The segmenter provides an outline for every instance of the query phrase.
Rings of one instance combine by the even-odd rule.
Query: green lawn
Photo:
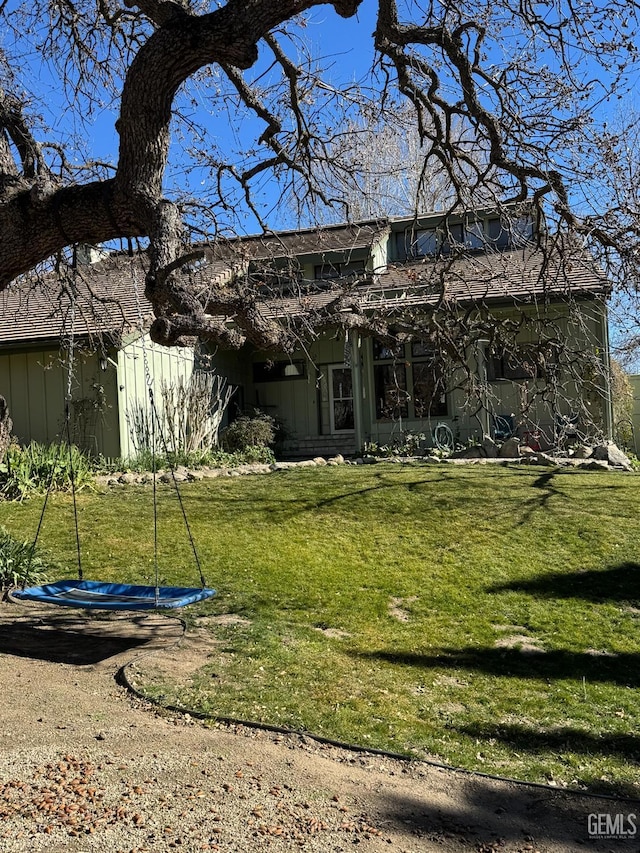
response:
[[[293,470],[273,475],[214,480],[184,485],[182,494],[209,583],[220,591],[214,600],[188,609],[189,618],[202,625],[207,614],[235,613],[248,622],[212,627],[212,651],[209,662],[185,689],[147,674],[143,689],[198,710],[300,728],[329,737],[505,775],[617,793],[639,794],[640,722],[640,481],[636,475],[479,467],[405,467],[383,463],[375,466]],[[152,578],[150,488],[133,488],[79,496],[86,577],[144,582]],[[175,498],[167,487],[159,493],[163,582],[198,584]],[[45,518],[42,545],[73,570],[73,537],[69,498],[56,495]],[[0,521],[15,535],[33,535],[40,501],[0,505]]]

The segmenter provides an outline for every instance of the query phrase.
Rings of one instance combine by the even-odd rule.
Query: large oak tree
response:
[[[329,190],[353,176],[353,145],[340,146],[341,134],[352,131],[362,111],[379,122],[410,105],[426,171],[446,176],[448,204],[459,208],[479,199],[497,204],[528,200],[544,212],[551,235],[568,232],[610,254],[625,277],[635,273],[638,255],[637,210],[609,208],[620,201],[607,193],[589,207],[583,204],[607,116],[637,73],[638,4],[624,0],[546,0],[378,0],[373,41],[376,57],[368,79],[346,86],[305,41],[305,17],[323,5],[324,18],[350,19],[374,0],[27,0],[2,0],[0,10],[5,36],[0,45],[0,288],[73,245],[102,243],[119,238],[149,238],[147,293],[157,316],[151,334],[159,342],[174,343],[190,336],[239,344],[246,337],[267,344],[279,343],[273,328],[265,329],[247,290],[221,290],[204,306],[179,274],[196,226],[201,234],[241,206],[262,222],[257,194],[268,178],[303,209],[340,202]],[[89,154],[78,160],[87,116],[106,105],[112,109],[120,147],[110,163]],[[190,163],[208,175],[203,194],[168,190],[167,173],[172,137],[185,173]],[[63,94],[58,135],[38,121],[37,73],[46,74]],[[244,149],[225,150],[215,129],[235,116],[244,125]],[[231,342],[224,319],[232,312],[242,333]],[[351,153],[343,162],[338,154],[343,148]]]

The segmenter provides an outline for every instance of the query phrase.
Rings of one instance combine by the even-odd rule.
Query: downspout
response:
[[[363,376],[360,334],[355,330],[348,331],[348,337],[351,354],[351,361],[353,392],[354,422],[354,434],[355,448],[356,452],[360,452],[364,446],[363,397]]]
[[[611,359],[608,320],[608,308],[606,302],[603,302],[603,308],[601,316],[601,321],[603,329],[602,337],[604,344],[605,355],[604,360],[605,374],[604,425],[605,436],[609,441],[613,441],[613,431],[614,425],[611,380],[612,373],[611,368]]]

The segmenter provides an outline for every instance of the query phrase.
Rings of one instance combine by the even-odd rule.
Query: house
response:
[[[186,384],[196,368],[196,354],[192,348],[164,348],[152,342],[144,331],[152,319],[144,295],[144,269],[140,258],[118,253],[86,259],[74,269],[9,288],[0,295],[0,393],[6,398],[13,423],[13,433],[23,445],[32,441],[48,443],[66,439],[65,410],[69,399],[72,440],[90,453],[111,457],[132,458],[148,441],[151,428],[149,386],[153,387],[161,409],[161,385]],[[69,348],[73,347],[73,364],[69,372]]]
[[[283,321],[324,309],[348,282],[362,312],[376,313],[401,328],[407,314],[415,325],[423,321],[425,335],[393,346],[361,332],[330,329],[308,341],[290,357],[273,357],[247,348],[242,357],[244,372],[241,383],[245,408],[258,408],[279,418],[290,435],[284,452],[299,456],[356,451],[369,442],[387,446],[408,433],[423,434],[431,444],[435,427],[442,423],[461,444],[488,434],[502,438],[514,431],[534,446],[549,446],[559,439],[611,433],[611,403],[609,392],[607,309],[608,283],[589,255],[575,245],[544,253],[537,245],[535,225],[526,211],[503,219],[490,210],[455,216],[436,213],[415,218],[385,219],[235,241],[211,256],[244,258],[256,288],[265,285],[264,312]],[[448,323],[452,333],[473,328],[453,369],[441,355],[451,341],[424,322],[434,316]]]
[[[436,213],[412,218],[381,219],[216,242],[205,247],[202,258],[183,272],[202,293],[209,281],[250,284],[259,294],[263,316],[281,323],[322,314],[348,286],[353,317],[300,337],[300,348],[289,356],[267,355],[247,345],[235,353],[210,352],[210,362],[236,389],[230,413],[258,409],[277,418],[286,433],[284,452],[295,457],[357,452],[367,443],[388,444],[410,432],[424,435],[428,444],[440,424],[459,442],[514,432],[535,445],[552,444],[562,431],[611,433],[611,403],[608,388],[607,281],[586,253],[575,245],[543,252],[538,245],[536,228],[526,209],[505,219],[488,210],[462,215]],[[109,456],[132,455],[136,448],[133,412],[143,412],[148,389],[144,360],[155,383],[186,377],[200,364],[202,352],[157,348],[142,333],[146,320],[139,305],[145,278],[140,258],[118,253],[78,267],[77,358],[73,381],[75,428],[85,446]],[[44,286],[27,296],[15,289],[4,295],[0,341],[0,391],[7,399],[19,439],[51,440],[59,429],[64,403],[64,379],[60,364],[60,338],[69,338],[70,302],[68,295],[54,301]],[[396,338],[361,330],[356,317],[383,317]],[[402,334],[410,326],[418,332],[411,337]]]

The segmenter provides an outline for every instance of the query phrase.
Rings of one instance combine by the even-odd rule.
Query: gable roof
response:
[[[68,337],[73,329],[74,335],[92,339],[107,336],[115,343],[123,334],[140,326],[136,290],[139,295],[141,310],[149,315],[149,306],[144,297],[144,272],[141,259],[120,255],[113,255],[93,265],[78,265],[75,275],[70,269],[59,275],[51,274],[29,281],[14,282],[0,294],[0,346],[6,347],[27,343],[57,342]],[[71,295],[74,289],[76,294],[73,301]]]
[[[435,307],[440,304],[481,305],[523,305],[548,301],[563,301],[607,296],[610,289],[609,281],[587,253],[577,248],[564,253],[556,252],[547,256],[542,252],[529,247],[513,250],[469,254],[437,260],[430,258],[389,266],[369,280],[355,286],[350,292],[363,310],[390,310],[411,307]],[[325,291],[266,301],[265,312],[272,317],[302,314],[310,310],[320,310],[342,294],[338,287]]]
[[[341,253],[348,257],[351,252],[363,249],[370,249],[375,242],[388,233],[389,229],[388,219],[383,218],[348,224],[332,225],[300,230],[282,231],[252,236],[229,239],[219,239],[206,247],[206,260],[227,260],[231,259],[262,260],[299,257],[309,255],[321,255],[327,253]]]
[[[546,254],[529,246],[515,250],[492,251],[396,264],[354,285],[350,292],[364,310],[391,310],[414,306],[435,306],[441,302],[464,304],[525,304],[550,300],[603,297],[610,289],[604,273],[598,269],[589,254],[576,246]],[[68,270],[65,276],[51,274],[31,283],[13,284],[0,295],[0,348],[57,341],[71,333],[71,286],[76,288],[74,335],[91,339],[106,339],[117,346],[125,335],[135,332],[152,320],[150,307],[144,296],[146,256],[114,253],[94,264],[78,266],[76,274]],[[303,254],[368,248],[385,233],[388,224],[383,220],[274,235],[275,248],[269,236],[238,239],[236,248],[245,253],[245,259],[274,258],[274,251]],[[234,275],[246,271],[246,264],[239,263],[239,253],[226,254],[234,240],[204,247],[204,259],[183,268],[195,290],[204,297],[208,288],[230,281]],[[297,293],[275,298],[266,297],[261,305],[264,315],[271,318],[295,316],[325,307],[340,295],[340,289],[325,281],[321,289],[310,281]]]

